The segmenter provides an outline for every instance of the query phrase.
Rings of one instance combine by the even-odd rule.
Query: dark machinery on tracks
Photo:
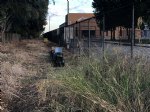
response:
[[[62,49],[62,47],[52,47],[51,52],[50,50],[50,55],[51,61],[54,67],[64,67],[65,65],[63,54]]]

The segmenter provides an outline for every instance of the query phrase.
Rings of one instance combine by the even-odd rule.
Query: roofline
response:
[[[65,27],[75,25],[77,23],[79,23],[90,20],[90,19],[97,18],[94,16],[80,21],[79,22],[77,21],[74,23],[69,25],[63,26]]]
[[[77,23],[72,23],[74,24],[67,25],[63,27],[57,28],[48,32],[44,33],[43,35],[47,34],[48,33],[59,29],[62,28],[74,25]],[[92,17],[91,17],[87,19],[77,22],[78,23],[79,23],[92,19],[97,17],[94,16]]]
[[[71,14],[95,14],[93,13],[68,13]]]

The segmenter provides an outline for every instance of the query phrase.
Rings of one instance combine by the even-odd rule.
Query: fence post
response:
[[[91,44],[90,46],[91,42],[90,44],[91,38],[90,25],[90,18],[88,22],[88,28],[89,34],[88,38],[89,36],[88,41],[88,56],[90,59],[90,52],[91,48],[90,50]]]
[[[75,23],[73,26],[73,54],[75,54]]]
[[[102,47],[103,59],[104,57],[104,48],[105,50],[104,46],[105,48],[104,44],[104,40],[105,34],[104,36],[105,28],[105,14],[103,14],[103,27],[102,40]]]
[[[80,35],[80,22],[77,23],[79,24],[78,27],[79,27],[78,30],[78,34],[79,46],[79,55],[81,55],[81,46],[82,48],[81,44],[80,40],[81,42]]]
[[[133,2],[132,11],[132,33],[131,46],[131,58],[133,58],[133,47],[134,43],[135,29],[134,25],[135,19],[134,21],[135,17],[135,9],[134,4]]]
[[[70,51],[71,51],[71,47],[70,43],[71,45],[70,33],[70,24],[69,26],[69,40],[68,38],[69,41],[68,42]]]
[[[64,44],[66,48],[66,27],[64,27]]]

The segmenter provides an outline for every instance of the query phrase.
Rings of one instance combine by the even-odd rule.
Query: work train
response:
[[[63,32],[64,32],[63,28],[59,28],[54,30],[53,30],[44,34],[43,33],[43,37],[48,39],[48,40],[57,44],[58,45],[63,47],[64,45],[64,41],[63,37],[64,39]]]

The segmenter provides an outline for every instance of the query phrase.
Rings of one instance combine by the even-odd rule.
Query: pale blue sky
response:
[[[49,6],[47,20],[47,25],[45,27],[45,32],[48,32],[49,30],[49,16],[50,18],[50,30],[56,29],[60,26],[59,25],[65,22],[65,16],[67,13],[67,0],[55,0],[55,5],[53,5],[52,1],[51,4]],[[70,6],[70,13],[91,13],[93,12],[92,3],[93,0],[69,0]]]

